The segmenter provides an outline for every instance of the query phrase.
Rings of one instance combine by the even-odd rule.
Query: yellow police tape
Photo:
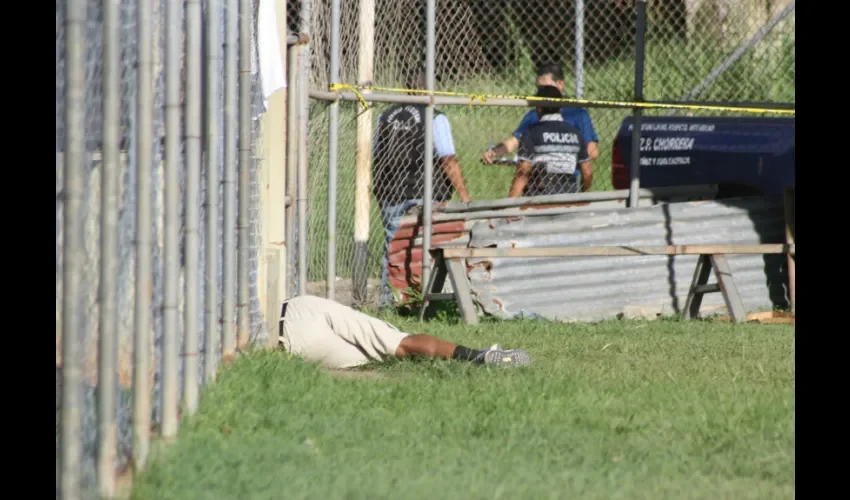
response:
[[[663,109],[678,109],[700,111],[723,111],[753,113],[771,113],[795,116],[795,109],[781,109],[687,104],[665,104],[641,102],[594,100],[566,98],[554,99],[546,99],[533,96],[502,95],[492,94],[467,93],[448,91],[431,91],[420,89],[413,89],[371,86],[363,86],[347,84],[330,84],[329,91],[351,91],[365,108],[370,107],[360,91],[376,91],[462,97],[470,99],[469,106],[471,107],[474,101],[486,102],[487,99],[511,99],[533,101],[551,101],[582,105],[590,107],[597,106],[628,108]]]

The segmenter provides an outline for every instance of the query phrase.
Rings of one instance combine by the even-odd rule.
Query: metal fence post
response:
[[[431,270],[431,259],[430,250],[431,246],[433,199],[433,181],[434,139],[433,135],[434,109],[433,99],[426,107],[425,123],[424,172],[423,225],[423,242],[421,283],[423,291],[429,279]],[[433,92],[435,84],[435,30],[436,0],[428,0],[426,5],[426,90]]]
[[[352,277],[352,292],[353,300],[357,306],[361,306],[366,302],[368,295],[368,275],[371,191],[372,177],[372,131],[373,111],[371,106],[358,113],[356,119],[354,216],[353,227],[354,247]],[[375,34],[375,0],[362,0],[359,4],[357,60],[357,84],[367,86],[372,85],[374,76]],[[369,94],[364,90],[363,94]]]
[[[327,298],[334,299],[335,293],[336,263],[337,190],[337,177],[339,114],[339,100],[335,100],[330,105],[329,111],[328,152],[328,243],[326,290]],[[330,68],[329,83],[334,84],[339,82],[340,34],[340,19],[341,15],[340,0],[333,0],[331,8]]]
[[[121,95],[120,72],[120,1],[104,0],[102,4],[103,16],[103,142],[101,173],[101,253],[99,299],[100,305],[98,383],[98,434],[97,475],[100,494],[105,498],[109,498],[114,494],[115,480],[115,459],[117,442],[116,417],[116,389],[118,346],[118,319],[116,305],[119,263],[118,246],[118,202],[119,190],[118,177],[120,156],[120,113]]]
[[[184,365],[183,403],[187,415],[194,414],[197,408],[199,395],[199,322],[199,290],[201,286],[198,262],[194,257],[199,255],[200,243],[200,192],[202,155],[201,144],[202,124],[201,120],[202,92],[201,72],[202,68],[201,38],[202,24],[202,9],[200,0],[186,0],[186,62],[185,121],[186,165],[185,209],[185,237],[184,266],[185,270],[184,339],[183,353]]]
[[[179,210],[182,124],[181,119],[181,86],[182,18],[183,2],[167,1],[166,20],[165,88],[166,123],[165,152],[164,217],[164,273],[162,367],[162,411],[161,434],[164,439],[174,438],[177,430],[179,361],[178,357],[179,341],[178,321],[180,262],[180,215]]]
[[[634,86],[634,102],[643,102],[643,87],[645,52],[646,15],[647,0],[637,0],[636,4],[637,8],[636,37],[635,41],[636,47],[635,77]],[[636,107],[633,112],[634,120],[631,141],[630,193],[629,200],[629,207],[637,209],[639,202],[640,176],[640,153],[642,118],[642,108]]]
[[[227,0],[226,8],[225,65],[225,104],[224,108],[225,148],[223,240],[222,340],[223,362],[232,362],[235,352],[235,334],[236,252],[236,215],[237,203],[236,196],[238,117],[238,45],[238,14],[239,0]]]
[[[298,129],[300,73],[298,69],[300,52],[300,47],[296,45],[288,50],[287,88],[286,163],[286,188],[289,204],[286,209],[286,242],[287,248],[285,265],[287,266],[286,279],[286,293],[284,298],[291,298],[294,294],[296,278],[296,259],[297,253],[294,247],[296,239],[296,198],[299,138]]]
[[[238,221],[237,229],[239,237],[238,250],[238,271],[237,310],[238,314],[237,347],[240,351],[248,345],[250,333],[249,310],[250,294],[249,283],[250,271],[249,266],[250,184],[252,123],[251,114],[252,105],[251,94],[251,29],[253,0],[240,0],[238,16],[239,23],[239,142]]]
[[[298,229],[298,287],[299,295],[308,294],[307,251],[307,214],[308,210],[307,199],[308,151],[309,103],[309,79],[311,71],[310,43],[305,43],[299,46],[300,63],[299,114],[299,127],[298,132],[300,140],[298,162],[297,197]],[[312,16],[312,0],[303,0],[301,10],[301,32],[309,36]]]
[[[138,60],[136,116],[136,165],[137,169],[136,184],[136,225],[135,312],[135,331],[133,379],[134,394],[133,421],[134,430],[133,451],[134,468],[137,472],[144,468],[148,458],[151,420],[150,341],[152,321],[152,208],[153,116],[154,95],[153,66],[153,0],[138,0],[138,15],[137,26]]]
[[[86,28],[87,0],[67,0],[65,6],[65,84],[63,202],[63,235],[62,351],[61,427],[60,442],[60,486],[62,498],[69,500],[81,498],[81,464],[83,456],[82,429],[82,333],[79,318],[80,313],[81,282],[84,258],[82,237],[83,229],[80,213],[84,186],[85,158],[85,140],[84,133],[85,117]]]
[[[575,5],[575,72],[576,98],[581,99],[583,95],[584,81],[584,56],[585,52],[584,45],[584,32],[585,10],[585,4],[584,0],[576,0]]]
[[[219,33],[220,25],[220,8],[216,2],[209,2],[206,23],[206,41],[204,49],[206,53],[206,117],[205,130],[206,142],[205,146],[206,162],[206,256],[205,322],[206,338],[204,368],[204,383],[212,382],[215,378],[217,363],[219,317],[218,294],[218,276],[219,244],[218,230],[219,182],[219,135],[218,118],[220,110],[219,92],[221,87],[219,83],[221,54]]]

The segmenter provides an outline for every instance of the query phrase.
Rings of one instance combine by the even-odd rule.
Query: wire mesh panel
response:
[[[338,175],[338,188],[336,193],[337,213],[337,238],[336,299],[345,303],[374,305],[379,303],[380,291],[381,262],[384,254],[385,234],[380,202],[375,193],[375,170],[370,163],[368,173],[371,181],[368,185],[359,184],[356,169],[356,118],[364,110],[355,102],[342,102],[340,108]],[[311,148],[309,170],[309,240],[309,293],[323,295],[325,291],[325,278],[327,273],[328,229],[327,213],[328,203],[328,161],[327,152],[328,130],[328,103],[313,101],[310,111],[309,142]],[[358,224],[365,225],[368,236],[365,260],[355,262],[355,229]],[[365,275],[367,280],[365,294],[356,293],[352,279],[356,274]],[[379,104],[372,110],[376,117],[388,109],[389,105]],[[365,220],[357,220],[359,212],[367,214]],[[365,198],[358,196],[358,190],[365,193]],[[370,147],[374,131],[370,129]],[[404,200],[387,199],[403,204]]]
[[[548,0],[443,0],[436,2],[435,87],[438,96],[459,96],[472,102],[493,97],[534,95],[538,85],[556,85],[566,98],[628,102],[635,97],[637,5],[632,1]],[[648,2],[645,50],[644,98],[665,101],[794,102],[794,3],[714,0],[652,0]],[[414,77],[424,69],[426,56],[426,0],[340,0],[339,73],[341,84],[353,85],[359,95],[424,95],[424,82]],[[340,104],[337,210],[337,279],[343,282],[363,271],[375,282],[379,281],[386,238],[375,186],[382,165],[371,153],[377,139],[358,131],[358,119],[373,132],[380,114],[393,104],[388,102],[352,103]],[[533,108],[436,105],[449,124],[455,154],[472,201],[507,197],[517,168],[519,138],[538,117]],[[310,114],[310,278],[315,294],[323,291],[327,257],[327,224],[328,105],[314,100]],[[591,159],[593,191],[613,189],[611,163],[623,163],[614,138],[632,109],[570,104],[562,113],[565,121],[579,129]],[[331,1],[312,1],[310,87],[316,90],[328,90],[332,32]],[[368,213],[368,259],[357,256],[364,222],[352,219]],[[489,158],[487,151],[503,142],[511,147],[501,157]],[[368,166],[368,197],[357,193]],[[288,0],[291,19],[297,19],[300,1]],[[681,113],[667,109],[645,111],[647,116]],[[704,117],[730,113],[687,111]],[[288,23],[296,31],[297,22]]]
[[[402,170],[410,155],[404,153],[402,148],[384,152],[384,158],[371,157],[367,167],[370,182],[365,187],[357,182],[357,118],[365,112],[360,102],[340,102],[338,159],[336,249],[337,254],[336,299],[350,303],[375,305],[380,302],[381,294],[380,286],[387,238],[384,221],[389,212],[382,214],[381,206],[406,214],[421,211],[421,206],[416,197],[405,197],[396,190],[380,199],[376,189],[408,181],[402,178]],[[515,153],[506,156],[503,161],[488,165],[481,164],[481,156],[492,144],[510,136],[528,110],[524,108],[492,107],[474,107],[448,105],[436,107],[438,116],[449,139],[436,142],[448,142],[452,148],[463,183],[471,201],[503,198],[508,196],[517,166]],[[312,100],[310,111],[309,136],[309,234],[308,245],[309,293],[324,295],[327,270],[328,148],[328,103]],[[593,190],[611,190],[611,146],[599,150],[599,158],[593,162]],[[356,216],[358,212],[368,213],[368,258],[355,258],[355,236]],[[396,105],[385,103],[370,104],[372,116],[368,141],[369,154],[373,155],[378,143],[375,136],[379,118]],[[612,138],[629,111],[605,109],[594,114],[604,119],[605,130]],[[462,201],[457,188],[447,189],[444,178],[434,182],[437,201]],[[357,272],[367,274],[367,297],[355,296],[352,279]],[[438,174],[445,165],[435,160],[434,169]],[[416,178],[414,188],[421,188],[422,176]],[[366,193],[366,198],[357,195],[358,188]],[[422,147],[423,141],[410,143]]]
[[[308,237],[307,244],[309,251],[307,258],[308,266],[308,281],[307,292],[323,296],[323,291],[316,288],[320,281],[324,286],[327,256],[328,223],[327,219],[328,203],[328,103],[311,101],[309,113],[308,146],[309,171],[308,182]],[[344,163],[345,136],[340,126],[341,133],[340,148],[342,149],[340,163]],[[353,180],[340,177],[340,185]],[[339,220],[343,220],[347,212],[342,212]],[[353,210],[352,206],[347,208],[349,213]],[[343,240],[347,237],[343,235],[339,240]]]
[[[132,412],[134,312],[137,276],[135,276],[138,166],[136,162],[139,63],[137,41],[138,13],[136,0],[121,0],[119,9],[120,63],[120,123],[103,123],[104,19],[101,0],[88,0],[85,36],[85,164],[83,197],[80,213],[65,214],[63,201],[65,84],[65,1],[56,0],[56,191],[56,266],[57,468],[57,489],[59,482],[58,456],[59,452],[60,378],[62,334],[63,222],[65,216],[75,217],[82,222],[84,252],[80,304],[69,304],[78,310],[83,339],[82,435],[84,454],[82,483],[88,499],[95,496],[95,459],[98,436],[96,396],[99,380],[98,366],[99,310],[101,215],[103,162],[102,137],[104,127],[120,127],[117,250],[118,257],[115,302],[118,318],[117,341],[118,345],[116,417],[117,435],[116,472],[128,467],[133,456]],[[164,249],[164,161],[165,145],[166,19],[167,0],[155,0],[153,4],[153,91],[152,197],[153,273],[143,278],[150,282],[153,295],[151,349],[152,415],[154,426],[159,425],[161,416],[161,386],[163,327]],[[187,266],[194,266],[199,280],[197,292],[198,304],[205,304],[207,244],[216,244],[219,267],[211,285],[216,287],[220,312],[222,296],[223,206],[220,200],[216,207],[217,242],[208,242],[205,231],[200,231],[198,255],[185,255],[186,208],[184,197],[186,186],[185,76],[186,67],[185,16],[178,21],[184,36],[180,41],[180,78],[179,183],[179,297],[177,329],[180,344],[183,338],[184,276]],[[260,164],[255,157],[250,165],[249,252],[250,325],[252,341],[265,337],[264,322],[258,295],[258,280],[260,236]],[[216,114],[201,119],[216,121],[220,137],[202,146],[205,152],[217,147],[220,161],[216,167],[219,180],[224,177],[224,83],[214,97]],[[228,11],[225,0],[203,0],[202,7],[203,25],[213,8],[219,13],[218,39],[224,42],[226,26],[239,20],[239,12]],[[207,331],[204,320],[204,306],[197,309],[199,329],[198,380],[204,380],[202,372],[206,355],[220,357],[220,347],[213,353],[206,353],[206,335],[212,335],[220,345],[221,331]],[[202,228],[207,220],[208,205],[206,183],[202,179],[197,207]],[[254,102],[254,118],[260,114],[261,91],[256,73],[251,90]],[[183,356],[180,356],[178,393],[183,393]],[[220,57],[216,71],[223,83],[225,74],[224,60]],[[253,142],[259,142],[259,120],[254,119]],[[202,49],[202,68],[205,75],[208,63]],[[223,188],[219,182],[218,200],[224,199]],[[204,26],[202,40],[210,35]]]
[[[645,95],[648,99],[663,100],[781,103],[795,102],[795,1],[787,0],[768,2],[752,0],[706,0],[666,1],[649,1],[647,14]]]

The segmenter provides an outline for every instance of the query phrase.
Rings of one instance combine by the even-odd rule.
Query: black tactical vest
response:
[[[376,137],[378,143],[373,160],[373,189],[376,197],[380,202],[397,203],[413,199],[422,199],[424,195],[424,179],[425,105],[411,104],[399,104],[388,109],[383,113]],[[441,202],[450,199],[453,193],[453,185],[439,164],[434,151],[433,178],[433,189],[434,201]],[[435,118],[442,113],[434,110]]]
[[[578,129],[562,121],[541,121],[531,125],[520,141],[519,155],[529,160],[532,166],[528,182],[522,194],[524,196],[535,196],[560,194],[578,191],[579,163],[587,159],[586,145]]]

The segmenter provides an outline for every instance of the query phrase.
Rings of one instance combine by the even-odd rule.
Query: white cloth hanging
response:
[[[256,48],[252,52],[252,72],[255,76],[259,72],[260,82],[262,93],[262,112],[267,111],[269,97],[276,92],[287,87],[285,69],[283,65],[275,4],[275,0],[260,0],[258,7],[257,30],[256,36],[252,36],[252,43],[256,43]]]

